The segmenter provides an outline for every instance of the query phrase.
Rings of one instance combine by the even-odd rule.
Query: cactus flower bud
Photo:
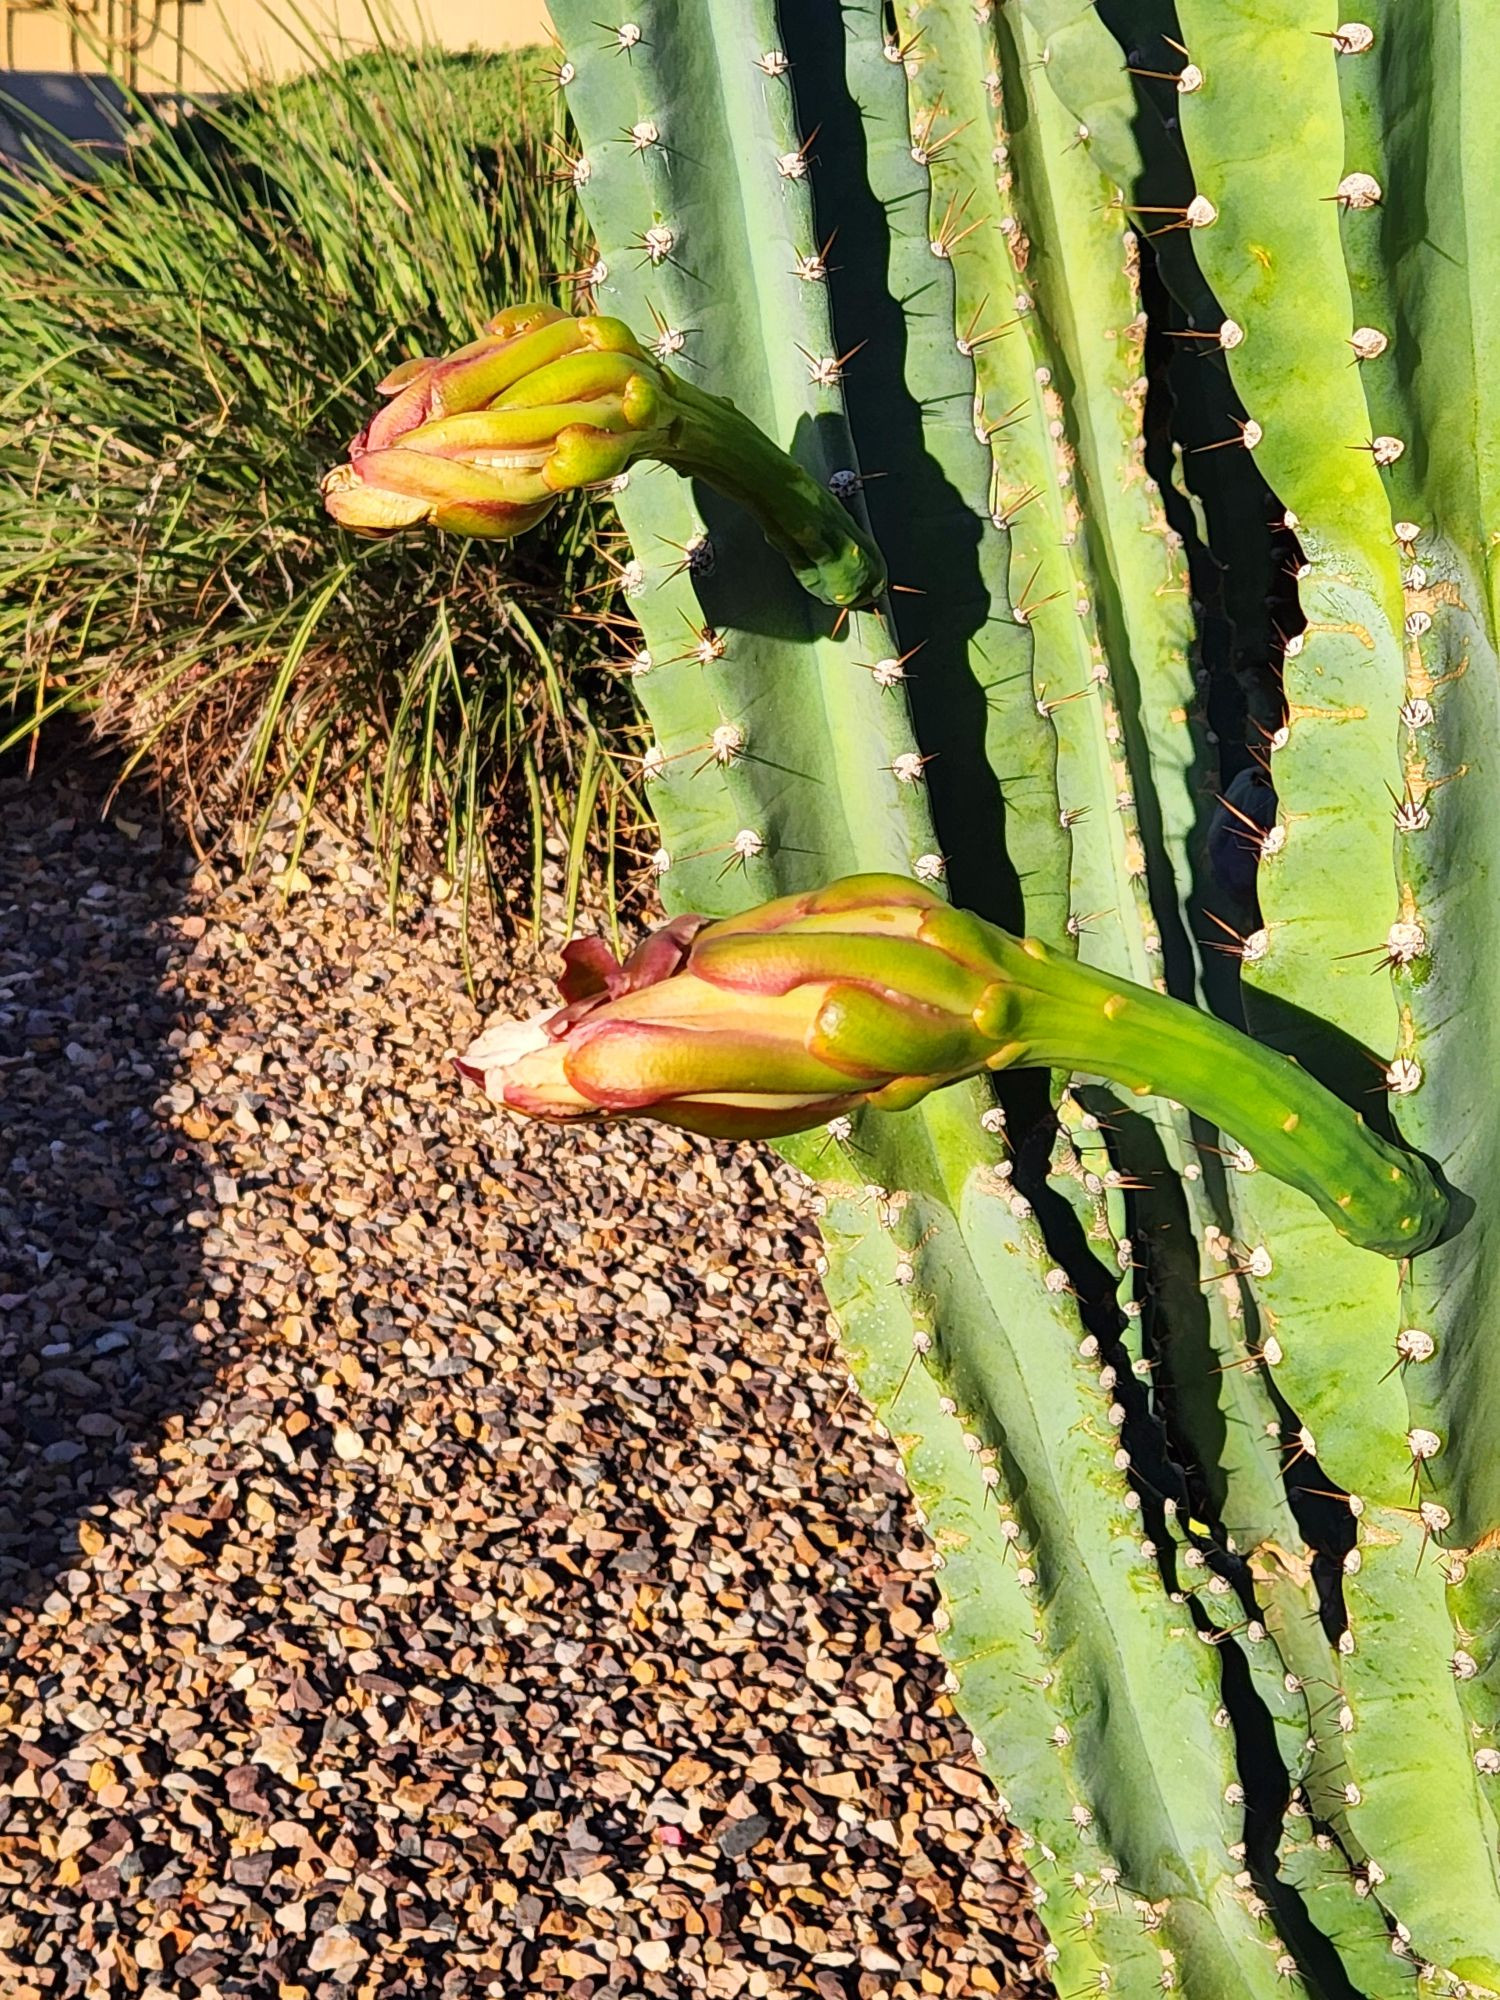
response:
[[[480,338],[443,359],[418,357],[401,364],[377,386],[389,399],[351,443],[348,461],[330,470],[321,486],[326,509],[346,529],[376,537],[423,526],[494,540],[515,537],[541,521],[563,494],[611,482],[642,457],[658,460],[744,504],[811,593],[837,605],[869,604],[886,588],[884,565],[865,532],[831,494],[726,401],[687,383],[657,362],[620,320],[600,316],[571,317],[546,304],[510,308],[492,318]]]
[[[507,1109],[547,1120],[644,1116],[714,1137],[775,1137],[810,1128],[865,1104],[895,1112],[962,1078],[1021,1065],[1080,1071],[1184,1103],[1248,1146],[1262,1168],[1307,1193],[1346,1237],[1389,1255],[1404,1255],[1430,1244],[1446,1217],[1446,1202],[1421,1161],[1371,1133],[1361,1118],[1291,1061],[1195,1009],[1067,959],[952,908],[915,880],[867,874],[780,899],[722,922],[684,914],[651,935],[621,964],[598,937],[567,945],[559,1008],[528,1022],[490,1027],[458,1062],[459,1071]]]
[[[561,1007],[529,1023],[505,1023],[486,1031],[457,1064],[488,1096],[521,1114],[555,1120],[643,1115],[711,1136],[778,1136],[808,1128],[865,1102],[908,1103],[938,1084],[982,1068],[991,1046],[971,1019],[985,980],[919,939],[922,920],[938,900],[902,878],[870,876],[765,906],[748,917],[715,922],[681,915],[648,938],[621,966],[597,937],[566,946]]]

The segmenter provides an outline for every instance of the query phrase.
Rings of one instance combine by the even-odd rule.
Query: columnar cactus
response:
[[[556,1013],[478,1044],[465,1066],[499,1100],[536,1116],[649,1115],[714,1132],[776,1134],[822,1189],[829,1297],[865,1395],[898,1444],[941,1555],[943,1637],[958,1702],[1026,1846],[1059,1992],[1220,1997],[1500,1993],[1500,1456],[1493,1451],[1490,1233],[1500,1135],[1484,1090],[1496,1066],[1483,903],[1500,863],[1483,758],[1500,730],[1492,572],[1500,258],[1483,223],[1500,133],[1483,100],[1482,0],[1371,0],[1367,22],[1343,22],[1313,0],[630,0],[554,0],[574,179],[599,239],[573,324],[635,369],[540,402],[603,404],[582,443],[518,426],[509,372],[460,407],[431,401],[444,364],[414,363],[388,386],[412,400],[392,456],[447,455],[435,486],[363,437],[329,494],[352,524],[386,530],[462,499],[529,506],[578,481],[605,481],[628,534],[619,653],[655,732],[641,772],[661,829],[652,868],[671,923],[621,966],[599,945],[573,946]],[[718,410],[712,451],[686,452],[662,411]],[[523,467],[451,463],[491,444],[532,454]],[[495,357],[492,329],[452,378],[476,382]]]

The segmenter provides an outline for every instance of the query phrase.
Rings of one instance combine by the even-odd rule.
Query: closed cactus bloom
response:
[[[545,517],[562,493],[613,478],[655,441],[663,402],[653,365],[621,322],[599,318],[574,319],[549,306],[527,306],[498,314],[479,339],[443,359],[419,357],[397,366],[378,387],[390,399],[351,443],[349,460],[327,474],[321,490],[328,513],[352,531],[379,536],[414,527],[430,527],[477,537],[503,540],[524,532]]]
[[[1199,1011],[1010,934],[948,904],[913,879],[869,873],[775,900],[723,921],[683,914],[652,934],[621,964],[598,937],[567,945],[559,1008],[533,1021],[490,1028],[457,1066],[507,1109],[551,1121],[639,1115],[712,1136],[782,1137],[863,1105],[902,1111],[935,1089],[982,1072],[1028,1066],[1085,1073],[1187,1105],[1247,1147],[1261,1168],[1307,1193],[1342,1233],[1368,1248],[1400,1257],[1433,1241],[1448,1205],[1423,1163],[1370,1130],[1361,1117],[1295,1063]]]
[[[642,1115],[711,1136],[774,1136],[806,1129],[865,1102],[904,1106],[938,1085],[984,1068],[995,1044],[974,1022],[990,981],[922,935],[925,921],[946,907],[918,885],[894,876],[864,876],[777,901],[725,923],[684,915],[653,934],[621,965],[598,938],[576,941],[566,948],[561,1007],[532,1021],[493,1026],[464,1054],[457,1067],[497,1102],[524,1115],[554,1120]]]
[[[865,531],[831,493],[724,399],[709,394],[666,369],[620,319],[597,315],[573,317],[547,304],[508,307],[489,321],[479,338],[443,358],[416,356],[391,371],[377,387],[387,400],[350,444],[348,460],[326,473],[321,488],[326,511],[346,529],[375,537],[423,527],[488,539],[511,539],[539,523],[564,493],[607,486],[644,457],[706,482],[748,509],[812,594],[837,605],[873,603],[886,587],[884,565]]]

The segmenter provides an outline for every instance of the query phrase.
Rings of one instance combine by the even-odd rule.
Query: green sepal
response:
[[[799,934],[767,934],[700,940],[693,951],[693,971],[716,984],[749,992],[784,993],[799,985],[827,981],[858,983],[927,1007],[941,1009],[969,1023],[983,988],[974,975],[925,943],[912,939],[839,934],[811,937]]]
[[[674,1024],[608,1020],[588,1029],[568,1051],[564,1069],[575,1088],[608,1110],[650,1109],[668,1099],[717,1093],[788,1096],[858,1090],[861,1080],[878,1079],[893,1067],[875,1060],[861,1079],[852,1056],[842,1056],[837,1064],[768,1034],[757,1034],[752,1024],[732,1031],[697,1031]]]
[[[432,407],[440,414],[448,415],[483,408],[495,402],[527,376],[576,351],[584,343],[579,321],[561,320],[545,324],[521,336],[487,348],[454,366],[440,367],[433,386]]]
[[[850,1067],[851,1073],[876,1070],[888,1077],[923,1077],[929,1087],[976,1069],[984,1059],[984,1042],[970,1022],[859,986],[835,986],[821,1006],[807,1045],[831,1064]]]
[[[569,353],[513,382],[503,393],[491,399],[493,406],[505,409],[523,409],[545,404],[579,402],[623,393],[634,376],[641,372],[642,362],[627,353],[589,351]]]

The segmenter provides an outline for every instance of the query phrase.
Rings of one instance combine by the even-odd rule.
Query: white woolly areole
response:
[[[1344,177],[1337,188],[1337,199],[1345,208],[1363,210],[1376,206],[1382,201],[1382,190],[1378,181],[1369,173],[1355,172]]]
[[[1387,1067],[1385,1074],[1386,1085],[1393,1094],[1404,1095],[1412,1094],[1422,1086],[1423,1072],[1420,1065],[1414,1058],[1407,1056],[1397,1056]]]
[[[1399,966],[1409,965],[1427,952],[1427,938],[1423,925],[1413,920],[1402,919],[1392,924],[1387,935],[1387,952],[1392,963]]]

